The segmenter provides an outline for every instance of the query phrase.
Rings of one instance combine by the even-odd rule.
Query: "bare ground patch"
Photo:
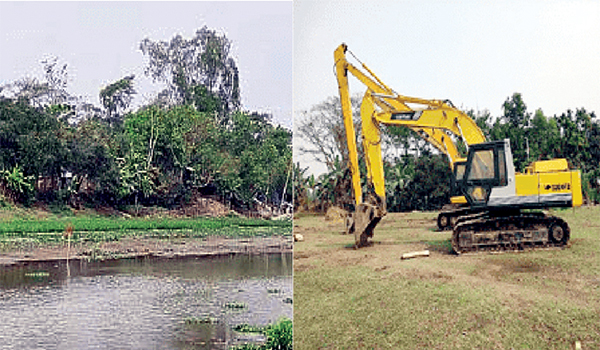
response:
[[[95,243],[84,243],[72,245],[69,249],[67,245],[56,245],[16,251],[0,254],[0,264],[9,265],[35,261],[50,261],[86,259],[97,260],[138,257],[145,256],[169,257],[202,256],[230,254],[256,254],[269,253],[292,252],[293,244],[291,236],[254,237],[244,238],[233,238],[210,236],[206,238],[159,239],[153,238],[126,237],[118,241]]]

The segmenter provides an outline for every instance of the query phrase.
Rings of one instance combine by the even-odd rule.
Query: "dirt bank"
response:
[[[69,246],[66,244],[45,246],[28,249],[0,252],[0,266],[12,265],[38,261],[78,260],[82,259],[89,260],[102,260],[148,256],[165,257],[208,256],[231,254],[256,254],[292,252],[293,246],[292,236],[251,237],[247,238],[229,238],[214,236],[203,238],[190,238],[164,239],[133,237],[124,238],[118,241],[95,243],[80,243]]]

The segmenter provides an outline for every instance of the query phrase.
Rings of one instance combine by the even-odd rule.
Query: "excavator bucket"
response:
[[[358,206],[356,211],[348,216],[346,223],[346,229],[348,234],[354,234],[355,238],[355,248],[363,247],[368,245],[368,239],[373,237],[373,231],[374,229],[385,214],[383,208],[367,203],[360,203]]]

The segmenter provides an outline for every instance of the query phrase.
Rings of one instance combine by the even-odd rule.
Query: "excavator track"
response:
[[[457,254],[488,252],[513,252],[526,250],[556,248],[564,247],[568,243],[570,236],[570,230],[568,224],[560,218],[552,216],[547,216],[541,213],[530,213],[508,216],[486,216],[460,222],[455,226],[452,238],[452,247]]]
[[[437,219],[438,231],[451,230],[458,224],[462,222],[483,216],[487,212],[484,210],[474,210],[470,208],[461,208],[461,209],[445,211],[440,213]]]

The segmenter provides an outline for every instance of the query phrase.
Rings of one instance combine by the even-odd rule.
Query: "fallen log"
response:
[[[428,257],[430,254],[429,250],[424,250],[426,251],[420,251],[408,253],[403,254],[401,258],[402,260],[409,259],[417,257]]]

